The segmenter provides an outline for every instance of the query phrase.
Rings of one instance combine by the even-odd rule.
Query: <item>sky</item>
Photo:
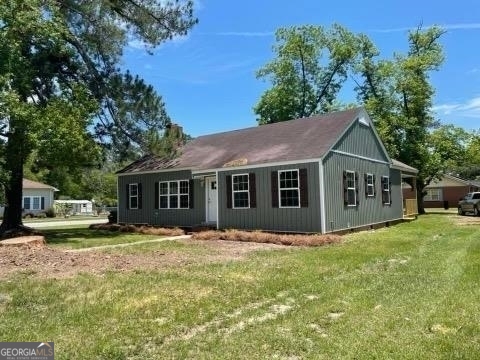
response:
[[[447,30],[440,41],[444,49],[445,60],[440,70],[432,74],[431,81],[436,90],[433,109],[442,123],[449,123],[471,130],[480,130],[480,3],[476,0],[437,1],[429,0],[414,0],[392,1],[388,0],[336,1],[304,0],[291,1],[281,0],[195,0],[195,15],[199,21],[184,38],[176,38],[161,45],[150,56],[141,44],[135,41],[130,42],[124,53],[122,66],[139,75],[152,85],[162,97],[172,121],[182,126],[185,132],[193,137],[257,125],[253,108],[270,84],[255,77],[257,70],[273,59],[274,31],[280,27],[309,24],[329,27],[334,23],[339,23],[354,33],[365,33],[380,50],[382,57],[389,58],[396,52],[405,52],[408,48],[407,37],[409,29],[415,29],[420,23],[425,27],[436,24]],[[356,101],[353,86],[347,82],[338,99],[347,103]]]

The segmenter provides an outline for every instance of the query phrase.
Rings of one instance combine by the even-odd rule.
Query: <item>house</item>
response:
[[[48,185],[38,182],[30,180],[24,178],[23,180],[22,205],[24,213],[30,213],[34,214],[45,211],[53,206],[54,198],[54,193],[59,190],[52,186]]]
[[[480,191],[480,181],[466,180],[451,175],[445,174],[439,180],[435,180],[425,187],[426,194],[423,199],[425,208],[456,208],[459,200],[469,192],[476,191]],[[406,199],[415,197],[416,195],[411,186],[404,184],[403,189],[403,194]]]
[[[415,177],[417,170],[390,158],[385,149],[369,117],[363,107],[339,112],[198,137],[185,145],[173,159],[144,156],[118,172],[118,222],[188,227],[207,223],[220,229],[230,228],[294,232],[309,232],[326,233],[392,222],[403,219],[402,178]]]
[[[68,209],[68,214],[73,215],[93,215],[93,205],[92,201],[86,200],[54,200],[54,206],[57,210],[57,214],[60,209]]]

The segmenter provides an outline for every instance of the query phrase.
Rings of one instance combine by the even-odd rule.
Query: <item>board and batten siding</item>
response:
[[[377,162],[357,158],[337,153],[329,153],[324,160],[325,197],[326,217],[326,232],[331,232],[401,219],[403,218],[403,211],[401,181],[401,172],[398,170],[390,169],[389,165]],[[344,204],[343,172],[347,170],[358,172],[359,187],[358,196],[359,205],[350,207]],[[391,205],[382,204],[381,176],[389,176],[391,185]],[[376,176],[375,187],[376,196],[372,197],[367,197],[365,193],[365,183],[364,176],[367,172]]]
[[[373,131],[371,126],[364,125],[357,120],[347,131],[337,143],[334,147],[334,150],[336,150],[369,158],[387,162],[389,161],[384,152],[381,144]]]
[[[179,180],[188,180],[192,179],[191,171],[173,171],[171,172],[165,172],[141,174],[122,175],[118,177],[118,201],[119,205],[118,212],[118,222],[121,223],[142,224],[142,223],[159,226],[191,226],[205,222],[205,198],[204,187],[202,187],[199,179],[194,179],[193,198],[193,209],[155,209],[155,182]],[[128,184],[137,183],[142,184],[142,209],[128,209],[128,201],[126,188]]]
[[[259,168],[236,170],[223,170],[218,172],[218,186],[219,228],[227,229],[230,228],[254,230],[267,230],[293,232],[321,232],[320,220],[319,167],[318,161],[311,163],[301,163],[293,165],[275,166],[270,166]],[[293,170],[295,169],[307,169],[308,193],[308,207],[296,208],[276,208],[272,207],[272,192],[271,188],[272,184],[271,175],[272,171],[287,170]],[[240,209],[227,208],[227,200],[226,179],[227,175],[245,174],[248,173],[254,173],[256,186],[256,208]]]

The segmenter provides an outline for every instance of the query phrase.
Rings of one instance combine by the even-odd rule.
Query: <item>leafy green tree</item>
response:
[[[147,50],[174,36],[183,35],[195,24],[192,1],[167,2],[160,0],[147,0],[143,1],[121,0],[112,1],[100,0],[83,1],[79,0],[8,0],[0,2],[0,130],[2,158],[0,177],[5,188],[7,205],[0,231],[4,233],[19,228],[22,223],[22,207],[21,200],[24,166],[30,155],[36,150],[39,155],[38,166],[62,167],[69,168],[72,164],[91,165],[97,162],[99,151],[96,141],[100,140],[114,146],[130,142],[137,146],[141,145],[142,134],[157,126],[164,126],[165,118],[161,111],[163,103],[156,93],[140,79],[127,73],[123,75],[118,66],[124,46],[133,38],[145,42]],[[153,114],[160,109],[159,115]]]
[[[419,212],[424,213],[423,203],[424,187],[442,172],[442,163],[447,158],[441,158],[442,154],[434,152],[436,144],[432,143],[435,139],[435,134],[431,137],[431,131],[439,125],[431,110],[434,93],[434,89],[429,78],[431,72],[438,70],[444,59],[441,45],[439,41],[444,31],[436,26],[425,30],[420,28],[408,34],[409,49],[406,54],[395,54],[392,60],[378,59],[379,52],[367,37],[363,37],[360,46],[360,57],[356,70],[363,80],[357,85],[358,99],[365,104],[367,110],[374,120],[389,153],[393,157],[418,169],[417,188],[417,193]],[[447,135],[448,131],[442,134]]]
[[[296,27],[278,29],[276,33],[276,44],[273,49],[276,54],[276,58],[257,71],[257,78],[269,80],[272,84],[271,88],[265,91],[254,108],[259,124],[265,124],[305,117],[314,114],[330,111],[338,107],[337,95],[347,77],[347,72],[358,52],[358,37],[340,25],[336,24],[327,30],[320,26],[307,25]]]

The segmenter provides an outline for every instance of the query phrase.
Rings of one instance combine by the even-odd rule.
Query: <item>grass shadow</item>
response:
[[[125,233],[119,232],[115,232],[106,230],[102,230],[90,229],[84,227],[82,228],[56,229],[46,229],[42,230],[45,239],[48,244],[70,244],[79,243],[83,241],[105,239],[110,239],[125,236]]]

